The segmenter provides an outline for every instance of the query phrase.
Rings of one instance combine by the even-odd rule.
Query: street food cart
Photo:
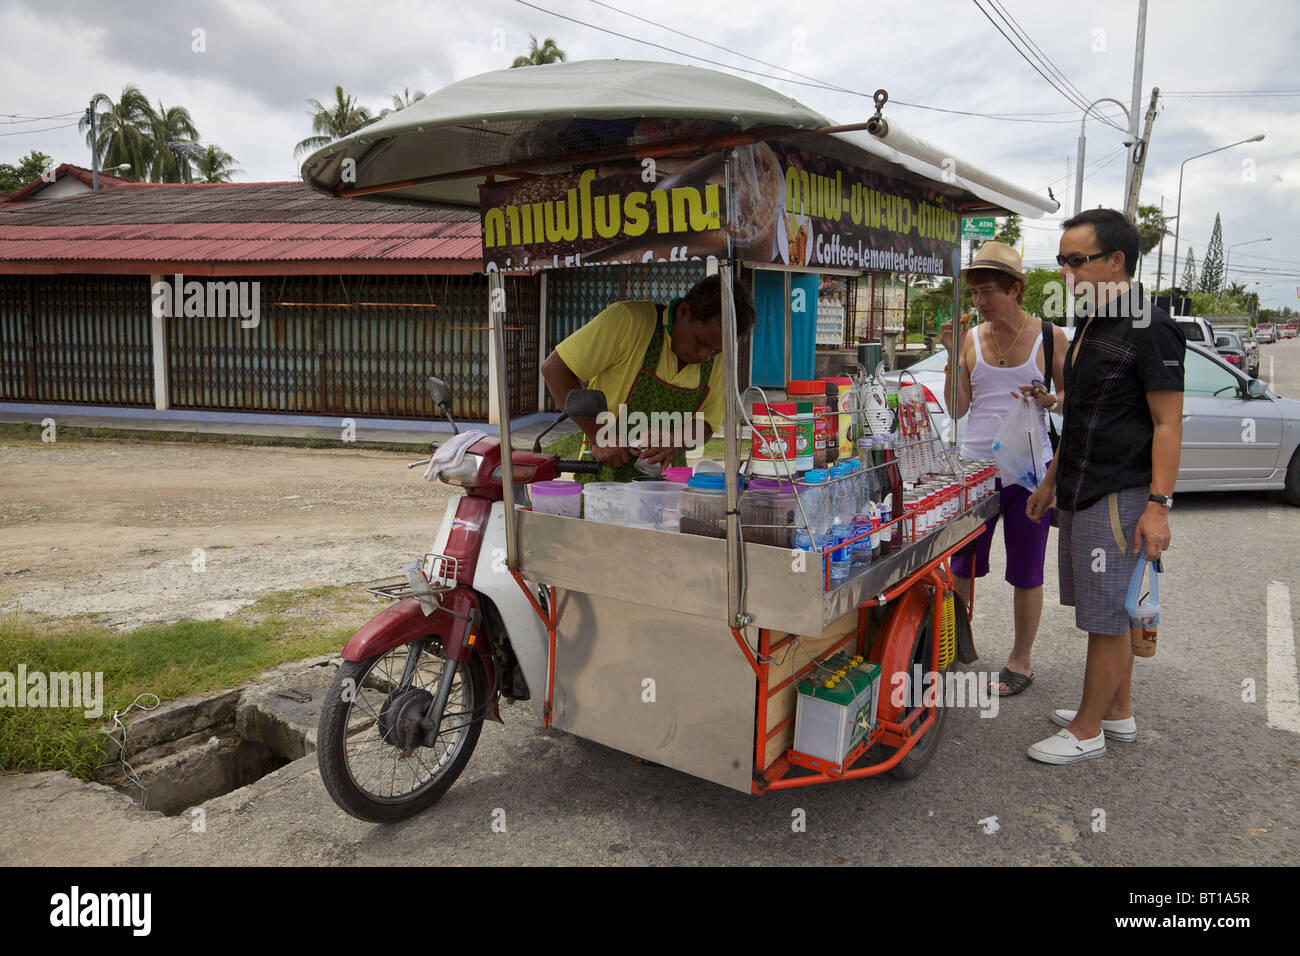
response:
[[[540,621],[544,642],[528,673],[532,704],[545,724],[735,789],[753,793],[883,773],[914,776],[932,756],[947,711],[916,693],[920,672],[943,672],[970,643],[969,609],[954,594],[949,557],[980,535],[997,497],[975,493],[953,451],[941,457],[963,491],[950,518],[839,585],[831,581],[824,556],[748,541],[739,516],[742,426],[731,280],[739,264],[815,272],[820,267],[957,274],[961,218],[1012,211],[1035,218],[1056,204],[964,164],[902,132],[884,113],[888,96],[881,90],[869,120],[846,127],[762,86],[725,74],[673,64],[593,60],[501,71],[462,81],[317,152],[303,167],[306,182],[335,196],[478,206],[481,212],[496,368],[504,371],[502,273],[712,258],[723,281],[726,539],[564,517],[521,508],[518,466],[500,468],[508,585]],[[879,684],[856,744],[838,760],[795,749],[797,683],[866,661],[879,666]],[[510,457],[509,384],[504,373],[495,375],[502,457]],[[915,531],[912,514],[893,517]]]

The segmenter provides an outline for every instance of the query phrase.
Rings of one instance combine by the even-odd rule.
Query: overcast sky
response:
[[[867,93],[884,86],[894,101],[988,114],[1019,114],[1030,122],[953,115],[890,103],[886,117],[958,158],[1042,193],[1049,185],[1068,212],[1074,208],[1067,163],[1074,160],[1082,112],[1028,65],[971,0],[892,3],[660,0],[520,0],[314,2],[73,0],[0,0],[0,161],[15,162],[33,148],[64,161],[90,165],[84,138],[70,124],[97,91],[116,98],[125,84],[136,84],[152,101],[187,106],[203,138],[233,153],[243,171],[236,181],[282,181],[299,177],[293,146],[311,133],[307,98],[332,101],[336,84],[376,112],[404,89],[432,92],[458,79],[506,66],[528,48],[528,33],[554,38],[570,59],[650,59],[715,66],[764,83],[841,122],[860,121],[871,113],[870,98],[825,89],[812,80],[780,81],[772,63],[824,83]],[[1257,282],[1265,306],[1300,305],[1300,95],[1244,97],[1238,91],[1300,90],[1300,8],[1295,0],[1150,0],[1140,112],[1144,115],[1153,85],[1163,92],[1145,169],[1142,200],[1174,213],[1183,159],[1264,132],[1266,139],[1189,162],[1184,175],[1180,260],[1189,244],[1202,262],[1217,211],[1223,218],[1224,247],[1272,237],[1231,252],[1231,281]],[[1131,103],[1137,0],[1079,0],[1066,4],[1001,0],[1001,6],[1089,102],[1105,96]],[[1120,205],[1124,175],[1123,134],[1092,117],[1088,120],[1083,205]],[[1059,232],[1060,215],[1026,223],[1025,259],[1028,265],[1050,265]],[[1126,126],[1119,108],[1107,102],[1097,109]],[[1156,254],[1143,263],[1145,281],[1154,284]],[[1173,246],[1172,236],[1165,245],[1165,285]],[[1233,96],[1186,95],[1227,91]]]

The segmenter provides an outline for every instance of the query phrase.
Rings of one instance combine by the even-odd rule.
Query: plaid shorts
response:
[[[1060,604],[1075,607],[1076,626],[1085,632],[1107,635],[1128,635],[1130,628],[1128,615],[1124,607],[1128,586],[1138,562],[1138,555],[1131,550],[1137,524],[1146,507],[1149,490],[1145,485],[1125,489],[1107,496],[1087,508],[1077,512],[1059,511],[1059,557]],[[1111,496],[1117,499],[1120,530],[1125,543],[1122,549],[1117,542],[1111,515]]]

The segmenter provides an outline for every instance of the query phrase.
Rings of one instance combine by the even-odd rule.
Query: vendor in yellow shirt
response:
[[[604,392],[614,422],[599,423],[594,419],[575,419],[586,436],[578,458],[601,462],[601,473],[585,480],[629,481],[636,477],[635,459],[662,467],[685,464],[685,449],[702,444],[722,426],[724,410],[722,353],[721,280],[716,274],[697,282],[682,299],[672,299],[667,306],[648,301],[616,301],[558,345],[540,369],[555,403],[561,408],[570,390],[583,386]],[[733,285],[738,339],[747,336],[755,321],[754,304],[746,289],[738,283]],[[664,431],[664,413],[674,425]],[[704,428],[691,428],[702,418]]]

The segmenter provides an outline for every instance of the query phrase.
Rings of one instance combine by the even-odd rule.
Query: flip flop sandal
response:
[[[1011,671],[1007,667],[1003,667],[998,676],[997,684],[1005,683],[1011,690],[1004,693],[999,690],[994,691],[1000,696],[1014,696],[1024,691],[1033,681],[1034,677],[1033,673],[1026,675]]]

